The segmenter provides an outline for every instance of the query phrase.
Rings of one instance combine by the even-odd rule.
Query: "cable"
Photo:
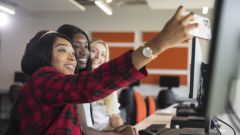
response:
[[[234,133],[234,135],[236,135],[236,133],[233,127],[227,123],[220,119],[216,117],[213,118],[216,119],[221,122],[223,123],[232,129]]]
[[[239,130],[238,126],[234,120],[233,116],[229,115],[229,117],[232,123],[238,132],[240,132],[240,128]]]
[[[238,132],[240,133],[240,129],[239,126],[238,126],[239,124],[236,123],[235,119],[236,120],[236,118],[234,117],[234,115],[231,115],[231,114],[228,115],[229,116],[230,120]],[[234,117],[234,118],[233,118]]]
[[[219,133],[221,135],[222,135],[222,134],[219,129],[218,127],[213,120],[212,121],[211,119],[212,123]]]
[[[230,97],[230,93],[229,91],[227,98],[228,96],[227,101],[226,107],[227,105],[226,110],[228,111],[229,115],[228,115],[230,119],[230,120],[238,132],[240,132],[240,125],[239,127],[240,123],[239,125],[240,121],[240,118],[238,116],[231,103]]]
[[[231,113],[235,116],[237,121],[240,123],[240,119],[237,114],[232,105],[230,101],[228,99],[228,108]]]
[[[231,122],[238,132],[240,133],[240,119],[237,114],[234,108],[233,107],[231,100],[231,94],[230,94],[232,90],[231,86],[230,88],[230,92],[227,93],[227,99],[226,108],[225,108],[228,113],[228,117],[229,117]],[[233,128],[234,132],[235,134],[235,131]]]

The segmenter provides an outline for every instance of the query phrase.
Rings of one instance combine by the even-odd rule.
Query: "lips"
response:
[[[74,71],[76,66],[72,64],[65,64],[64,67],[66,67],[68,70],[73,71]]]
[[[93,59],[92,64],[96,64],[99,65],[100,63],[100,61],[98,60],[94,60]]]

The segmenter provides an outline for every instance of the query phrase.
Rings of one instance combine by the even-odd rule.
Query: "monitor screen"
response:
[[[232,91],[234,84],[239,80],[239,76],[240,42],[240,19],[239,15],[240,11],[239,4],[240,6],[240,0],[217,0],[215,7],[213,35],[211,46],[209,54],[209,75],[208,79],[205,93],[206,113],[207,116],[213,116],[217,114],[225,113],[227,111],[226,107],[229,100],[227,99],[233,99],[230,94]],[[231,94],[234,95],[236,94]]]
[[[201,74],[201,70],[202,56],[202,55],[200,43],[198,38],[194,37],[192,41],[192,45],[191,58],[190,75],[190,83],[189,98],[191,98],[196,99],[199,93],[201,81],[200,83]]]

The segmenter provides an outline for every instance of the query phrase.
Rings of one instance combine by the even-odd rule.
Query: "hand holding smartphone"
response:
[[[195,13],[195,19],[190,22],[193,23],[198,23],[199,27],[198,25],[198,28],[191,30],[188,32],[193,36],[198,37],[204,39],[210,40],[212,38],[211,33],[210,20],[208,18],[200,16],[201,15],[196,15]],[[183,12],[183,16],[185,16],[189,14],[191,12],[185,11]]]

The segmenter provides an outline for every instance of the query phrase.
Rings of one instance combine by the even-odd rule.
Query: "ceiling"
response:
[[[208,8],[213,8],[214,6],[214,4],[215,0],[146,0],[148,4],[151,9],[176,9],[179,5],[183,5],[187,8],[192,9],[200,9],[205,6],[210,7]]]
[[[204,6],[209,6],[207,7],[212,8],[215,0],[112,0],[112,3],[108,4],[113,8],[117,6],[136,5],[147,5],[152,9],[176,9],[179,5],[183,5],[187,8],[194,9],[200,9]],[[79,9],[75,6],[68,0],[0,0],[0,2],[3,2],[13,6],[16,7],[22,8],[26,10],[31,12],[32,11],[78,11]],[[87,7],[90,6],[95,6],[94,4],[94,0],[75,0],[78,2]]]

